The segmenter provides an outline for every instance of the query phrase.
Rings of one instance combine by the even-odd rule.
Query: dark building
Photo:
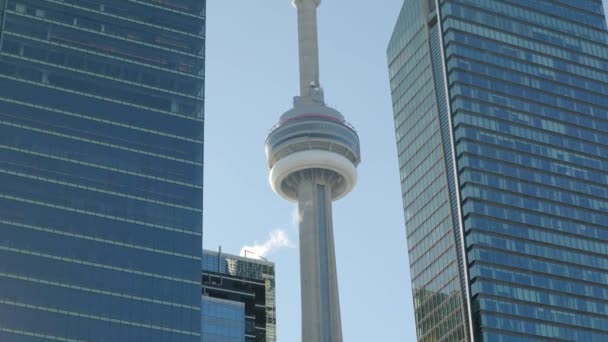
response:
[[[608,127],[608,34],[601,0],[405,0],[387,51],[391,82],[418,339],[426,341],[608,341]]]
[[[202,301],[203,305],[202,314],[202,334],[204,342],[276,342],[275,265],[269,261],[245,258],[227,254],[204,250],[203,255],[203,279],[202,288],[203,294]]]
[[[202,221],[203,104],[205,0],[0,0],[0,291],[0,341],[161,341],[200,342],[200,280]]]

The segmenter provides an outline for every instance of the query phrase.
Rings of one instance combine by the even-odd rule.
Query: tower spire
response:
[[[300,96],[305,98],[308,97],[317,97],[320,92],[319,71],[318,37],[317,32],[317,8],[320,4],[321,0],[292,0],[292,3],[297,10],[298,20],[298,33],[300,84]]]

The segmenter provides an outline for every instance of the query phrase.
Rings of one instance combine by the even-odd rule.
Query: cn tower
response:
[[[323,90],[319,82],[319,66],[316,12],[321,0],[293,0],[293,5],[297,9],[299,46],[300,94],[294,98],[293,108],[282,115],[267,137],[265,146],[270,172],[269,178],[272,189],[286,200],[298,203],[300,221],[299,229],[302,318],[302,342],[342,342],[342,335],[332,219],[332,201],[342,198],[352,190],[357,180],[356,166],[360,163],[359,139],[355,130],[338,111],[325,105]]]

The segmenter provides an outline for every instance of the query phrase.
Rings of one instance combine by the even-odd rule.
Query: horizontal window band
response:
[[[196,15],[182,11],[175,10],[167,7],[160,6],[139,0],[126,0],[133,3],[135,3],[140,4],[144,6],[151,7],[175,13],[182,15],[187,16],[198,19],[204,19],[204,17],[202,16]]]
[[[195,311],[199,311],[202,310],[198,307],[163,301],[143,297],[127,295],[119,293],[78,286],[73,284],[67,284],[53,281],[49,281],[35,278],[5,273],[0,272],[0,277],[10,278],[13,279],[30,282],[47,285],[65,288],[104,295],[145,302],[174,307],[194,310]]]
[[[59,26],[77,31],[91,33],[98,36],[105,38],[115,39],[123,42],[138,45],[142,45],[154,49],[163,50],[168,52],[186,56],[196,59],[202,60],[205,58],[201,55],[192,54],[176,50],[139,41],[125,38],[122,37],[84,28],[79,26],[70,25],[40,17],[26,14],[7,9],[5,11],[6,13],[21,17],[43,22],[50,24]]]
[[[0,124],[3,125],[19,128],[40,133],[42,133],[59,137],[83,142],[121,150],[145,155],[158,158],[165,159],[192,165],[197,166],[203,166],[203,164],[186,160],[144,151],[121,146],[107,143],[85,138],[82,138],[65,134],[23,125],[0,120]]]
[[[126,194],[101,189],[62,181],[36,176],[23,173],[4,170],[0,167],[0,174],[4,174],[47,182],[74,188],[85,190],[131,199],[155,204],[170,207],[201,213],[203,212],[202,209],[188,207],[164,202]]]
[[[0,52],[1,56],[27,61],[33,63],[56,68],[65,71],[70,71],[76,73],[100,78],[124,84],[126,85],[140,87],[147,90],[151,90],[167,94],[169,94],[187,98],[193,100],[203,101],[204,97],[195,96],[166,89],[155,87],[141,83],[134,82],[123,79],[111,77],[84,70],[51,63],[14,54],[4,52]]]
[[[182,283],[196,285],[201,285],[200,282],[177,278],[146,272],[131,270],[118,267],[101,264],[80,260],[52,255],[44,253],[40,253],[33,251],[24,250],[0,245],[0,250],[10,252],[29,255],[53,260],[76,264],[98,268],[120,272],[139,275],[154,278],[167,280]]]
[[[4,220],[0,219],[0,224],[4,224],[16,227],[49,233],[54,234],[76,238],[108,244],[151,252],[194,260],[200,260],[200,256],[194,256],[152,248],[135,245],[111,240],[94,237],[85,235],[66,232],[47,227],[25,224],[17,222]]]
[[[60,337],[44,334],[21,330],[17,330],[13,329],[0,327],[0,332],[4,332],[19,335],[39,338],[50,341],[71,342],[89,342],[87,341]]]
[[[151,130],[144,128],[136,126],[125,124],[118,122],[98,118],[91,116],[86,115],[73,112],[66,111],[58,109],[20,101],[0,96],[0,101],[4,101],[23,106],[29,107],[61,114],[65,115],[93,121],[115,126],[131,129],[148,133],[162,136],[176,139],[186,141],[198,144],[203,144],[203,141],[179,136],[162,132]]]
[[[21,34],[14,32],[4,31],[3,34],[41,43],[57,47],[61,47],[70,50],[77,51],[82,53],[94,55],[131,64],[133,64],[144,67],[155,69],[169,73],[170,73],[200,80],[204,80],[204,76],[201,75],[191,74],[175,70],[142,63],[129,59],[85,49],[61,43],[54,42],[33,37]],[[172,114],[178,116],[178,114]],[[192,117],[184,116],[188,118]]]
[[[105,97],[82,92],[38,82],[31,81],[24,79],[16,77],[4,75],[0,75],[0,78],[2,78],[14,81],[32,85],[37,86],[44,88],[56,90],[66,93],[70,93],[113,103],[123,105],[128,107],[135,108],[178,117],[198,122],[203,122],[203,119],[197,117],[178,114],[171,112],[150,107],[147,107],[128,102],[118,100]]]
[[[44,1],[81,10],[83,11],[113,18],[139,24],[140,25],[152,27],[158,29],[167,31],[191,37],[194,38],[203,39],[206,37],[202,35],[193,34],[188,32],[176,30],[171,28],[160,26],[155,24],[149,23],[134,19],[101,11],[99,11],[84,7],[55,0],[44,0]]]
[[[29,199],[9,195],[5,195],[0,193],[0,198],[42,206],[73,212],[86,215],[94,216],[125,222],[142,226],[149,227],[192,235],[197,236],[202,236],[202,234],[197,232],[182,229],[160,225],[118,217],[110,215],[107,215],[95,212],[78,209],[73,208]]]
[[[126,170],[119,169],[91,163],[79,161],[73,159],[60,157],[28,150],[9,146],[5,145],[0,145],[0,149],[4,149],[28,154],[43,157],[87,166],[130,175],[145,178],[152,179],[164,182],[202,190],[202,186],[172,180],[143,174]]]
[[[69,311],[49,308],[40,306],[0,299],[0,304],[17,307],[48,312],[89,319],[102,321],[143,328],[164,331],[171,332],[179,334],[195,336],[200,336],[199,333],[168,328],[147,324],[128,321],[121,320],[99,316]]]
[[[149,156],[164,159],[170,160],[187,164],[197,166],[202,166],[204,164],[182,159],[139,150],[113,144],[102,142],[86,138],[82,138],[65,134],[23,125],[0,120],[0,124],[36,132],[55,136],[67,139],[75,140],[96,145],[107,147]]]

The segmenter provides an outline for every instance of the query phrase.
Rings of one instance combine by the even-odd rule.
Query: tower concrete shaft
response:
[[[302,320],[302,341],[319,342],[342,342],[342,336],[339,299],[332,219],[332,194],[331,190],[333,172],[328,173],[318,169],[300,171],[303,175],[297,187],[297,197],[300,221],[299,225]]]
[[[299,58],[300,78],[300,96],[305,97],[309,96],[311,85],[319,87],[319,64],[318,45],[317,22],[317,8],[321,0],[294,0],[293,5],[297,8],[298,22]]]

